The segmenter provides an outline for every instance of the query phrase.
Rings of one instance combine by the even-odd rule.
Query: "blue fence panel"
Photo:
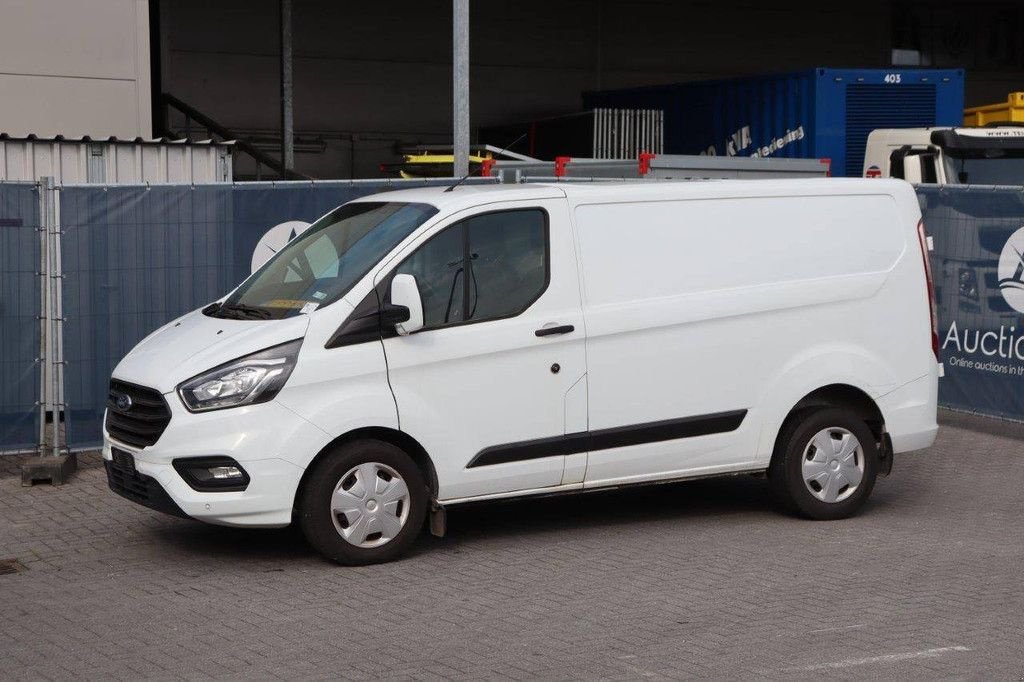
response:
[[[328,182],[304,183],[245,183],[232,185],[66,186],[61,189],[60,218],[63,233],[64,299],[65,396],[68,443],[73,450],[97,447],[102,439],[101,425],[110,374],[119,360],[146,335],[167,322],[223,296],[251,273],[254,253],[266,255],[281,247],[294,232],[338,205],[359,197],[393,189],[445,184],[452,181],[440,179],[430,181]]]
[[[945,375],[939,382],[939,403],[947,407],[1015,420],[1024,420],[1024,188],[922,186],[918,188],[926,230],[934,239],[934,251],[931,256],[938,309],[939,337]]]
[[[40,194],[36,184],[0,183],[0,453],[33,449],[38,443],[40,327],[41,302],[40,285]]]

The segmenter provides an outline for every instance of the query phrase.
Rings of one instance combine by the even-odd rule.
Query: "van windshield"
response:
[[[356,202],[343,205],[317,221],[289,243],[243,283],[222,305],[205,308],[204,313],[211,316],[241,319],[278,319],[294,316],[328,304],[340,298],[379,261],[423,223],[437,213],[437,208],[426,204],[389,202]]]

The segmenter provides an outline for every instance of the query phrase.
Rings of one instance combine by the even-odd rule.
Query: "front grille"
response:
[[[171,418],[170,411],[162,395],[156,390],[112,379],[107,404],[106,430],[114,440],[136,447],[145,447],[155,444],[166,428]],[[118,399],[127,396],[129,400],[127,409],[118,405]]]
[[[154,478],[137,472],[133,467],[117,461],[117,459],[131,458],[131,455],[112,449],[116,457],[115,461],[104,460],[110,489],[117,494],[129,500],[152,509],[183,518],[189,518],[169,496],[159,483]]]

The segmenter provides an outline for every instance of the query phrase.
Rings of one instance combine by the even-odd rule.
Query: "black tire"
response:
[[[314,465],[300,493],[297,508],[299,524],[308,542],[326,558],[344,565],[363,565],[387,562],[396,558],[408,550],[418,537],[423,525],[429,502],[429,491],[419,468],[403,450],[385,442],[367,439],[347,443],[328,453]],[[335,521],[331,506],[332,497],[347,473],[360,465],[368,463],[382,464],[398,473],[408,487],[409,501],[406,519],[400,531],[384,544],[374,547],[359,547],[344,538]],[[344,517],[339,516],[339,524],[348,522]]]
[[[819,520],[833,520],[853,516],[861,509],[872,491],[879,468],[879,453],[875,437],[865,422],[854,412],[839,408],[824,408],[802,412],[792,416],[784,426],[776,445],[769,471],[769,479],[775,496],[784,507],[807,518]],[[862,479],[848,496],[837,496],[837,501],[828,502],[818,498],[803,480],[803,460],[807,451],[813,457],[816,450],[809,450],[812,438],[825,429],[844,429],[854,435],[860,443],[860,456],[864,458]],[[840,483],[838,490],[847,491],[840,486],[844,479],[837,479]],[[819,489],[819,494],[828,495]]]

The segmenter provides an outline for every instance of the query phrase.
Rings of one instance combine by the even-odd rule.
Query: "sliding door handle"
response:
[[[544,327],[535,331],[536,336],[540,337],[570,333],[574,331],[574,325],[560,325],[556,326]]]

